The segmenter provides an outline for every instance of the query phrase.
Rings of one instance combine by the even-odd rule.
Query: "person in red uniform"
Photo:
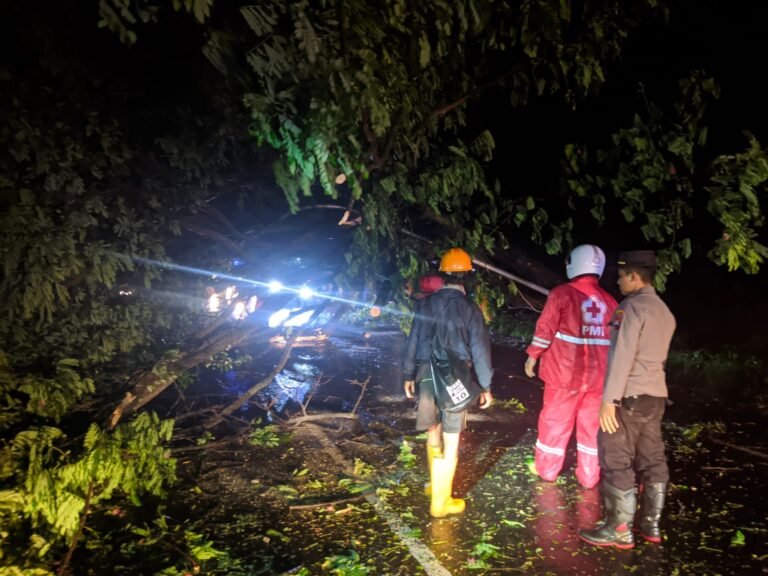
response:
[[[536,473],[545,481],[555,481],[562,468],[566,448],[576,423],[577,459],[576,477],[583,487],[592,488],[599,482],[600,474],[597,446],[597,435],[604,379],[610,342],[609,324],[617,304],[615,299],[597,284],[605,268],[605,255],[599,247],[587,244],[575,247],[566,261],[566,272],[570,282],[554,288],[549,295],[535,329],[533,339],[526,351],[528,355],[524,370],[529,377],[534,377],[536,364],[540,358],[539,376],[545,383],[543,405],[539,418],[534,464]]]

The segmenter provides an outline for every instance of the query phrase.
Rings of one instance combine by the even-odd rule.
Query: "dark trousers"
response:
[[[641,481],[647,484],[668,482],[669,474],[662,435],[661,422],[665,410],[666,398],[641,395],[630,397],[625,397],[616,412],[619,429],[611,435],[600,430],[598,437],[598,454],[605,482],[618,489],[624,491],[632,489],[635,485],[638,473]]]

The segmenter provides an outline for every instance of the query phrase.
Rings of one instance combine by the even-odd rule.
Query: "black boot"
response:
[[[659,527],[659,523],[665,500],[666,483],[644,484],[639,515],[640,517],[639,533],[646,541],[654,543],[661,543],[662,539]]]
[[[592,530],[579,530],[579,537],[587,543],[599,546],[612,546],[622,549],[632,549],[635,544],[632,528],[632,523],[637,504],[635,490],[622,491],[608,484],[603,484],[606,513],[606,518],[598,527]]]

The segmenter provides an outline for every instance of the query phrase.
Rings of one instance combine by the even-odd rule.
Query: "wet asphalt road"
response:
[[[602,516],[599,489],[583,490],[573,476],[575,448],[572,442],[561,478],[555,483],[542,482],[528,472],[527,463],[532,454],[537,414],[541,404],[541,383],[523,376],[524,343],[512,339],[494,344],[494,394],[499,402],[516,398],[527,408],[524,414],[498,407],[487,411],[472,410],[461,444],[460,465],[453,493],[467,499],[467,511],[461,516],[440,520],[431,519],[420,486],[428,479],[423,457],[423,439],[414,436],[415,406],[403,396],[399,362],[404,339],[395,329],[369,333],[353,329],[339,333],[319,345],[297,348],[281,377],[265,394],[276,395],[285,409],[301,400],[318,374],[333,375],[333,382],[316,399],[331,410],[350,410],[360,389],[348,384],[371,376],[371,384],[360,406],[367,417],[380,420],[409,438],[420,461],[402,479],[412,487],[409,494],[388,499],[387,508],[405,519],[450,574],[505,573],[548,574],[768,574],[768,557],[765,489],[768,469],[768,460],[747,452],[768,453],[768,445],[760,414],[751,409],[747,400],[715,390],[699,390],[694,382],[669,382],[673,404],[667,411],[665,430],[672,477],[662,526],[665,537],[662,545],[639,543],[634,550],[595,549],[581,542],[575,534],[579,528],[590,527]],[[377,573],[423,573],[422,569],[377,565],[380,547],[374,539],[358,552]],[[699,423],[706,431],[691,440],[687,430]],[[722,428],[705,427],[720,421]]]

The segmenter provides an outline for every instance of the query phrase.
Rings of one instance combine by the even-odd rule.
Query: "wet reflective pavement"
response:
[[[428,500],[421,492],[427,479],[423,439],[414,435],[415,405],[403,397],[399,361],[404,339],[393,331],[336,335],[315,345],[295,349],[285,370],[261,395],[276,399],[272,409],[283,417],[301,414],[301,405],[311,396],[308,413],[351,410],[361,390],[356,384],[372,377],[360,406],[360,420],[327,424],[327,433],[348,463],[364,462],[375,471],[366,485],[358,479],[337,486],[339,502],[356,481],[360,492],[376,490],[376,505],[365,499],[310,509],[290,508],[291,503],[308,501],[314,485],[336,482],[322,472],[331,468],[311,439],[296,432],[291,450],[244,457],[244,466],[262,458],[280,459],[295,470],[284,484],[300,485],[295,495],[250,481],[261,502],[285,497],[270,516],[240,507],[237,518],[217,532],[221,545],[249,562],[253,573],[430,574],[524,573],[529,574],[768,574],[768,560],[765,486],[768,460],[747,452],[768,453],[763,418],[756,407],[737,395],[713,396],[712,390],[694,392],[693,383],[669,382],[674,404],[668,409],[665,427],[672,478],[662,528],[666,538],[661,546],[641,542],[631,551],[593,548],[578,540],[577,529],[592,526],[602,516],[599,490],[583,490],[573,478],[574,446],[570,448],[564,472],[556,483],[541,482],[528,471],[541,399],[541,383],[524,378],[522,344],[512,339],[494,346],[494,393],[499,404],[514,397],[526,407],[525,413],[499,405],[487,411],[473,410],[461,442],[460,465],[453,493],[468,500],[464,515],[438,520],[430,518]],[[408,541],[426,544],[435,564],[418,559]],[[403,436],[417,458],[409,469],[400,457]],[[694,424],[705,425],[697,436],[690,432]],[[236,377],[229,384],[236,387],[249,384]],[[210,523],[217,523],[216,510],[211,510]],[[401,528],[393,530],[392,516],[397,518]],[[332,571],[344,564],[350,572]]]

